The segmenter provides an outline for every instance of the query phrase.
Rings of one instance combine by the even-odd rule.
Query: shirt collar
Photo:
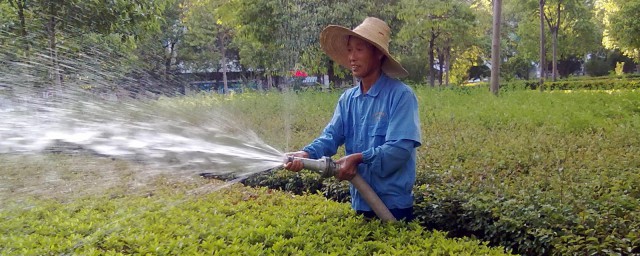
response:
[[[376,97],[382,89],[383,85],[387,82],[388,78],[386,74],[383,72],[381,72],[380,76],[368,91],[366,94],[372,97]],[[353,93],[353,97],[358,97],[362,95],[362,91],[360,87],[361,87],[362,81],[358,79],[358,88],[354,94]]]

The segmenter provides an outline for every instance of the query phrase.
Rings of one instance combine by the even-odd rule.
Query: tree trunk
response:
[[[335,74],[334,67],[334,63],[331,59],[328,63],[327,72],[328,77],[329,81],[328,83],[330,84],[331,81],[337,82],[337,80]],[[334,84],[334,88],[336,85],[338,84]]]
[[[175,48],[176,42],[169,42],[167,45],[167,49],[165,55],[165,70],[164,74],[166,82],[167,80],[168,82],[171,71],[171,67],[173,63],[173,60],[175,52]]]
[[[51,62],[50,73],[50,77],[52,80],[52,84],[60,93],[62,90],[62,80],[58,58],[57,51],[56,31],[57,19],[57,10],[52,2],[49,6],[49,20],[47,24],[47,29],[49,40],[49,47]]]
[[[492,54],[491,81],[491,85],[490,89],[493,94],[497,96],[499,91],[499,84],[500,62],[500,35],[501,13],[501,4],[502,0],[493,0],[493,23],[492,46]]]
[[[223,32],[220,38],[221,49],[222,59],[223,80],[223,85],[224,85],[223,89],[224,94],[227,94],[229,90],[228,88],[227,71],[227,63],[226,52],[225,41],[226,33]]]
[[[442,50],[438,50],[438,78],[439,86],[441,87],[443,86],[443,82],[444,64],[444,52],[443,54]]]
[[[552,81],[556,82],[558,73],[557,56],[557,51],[558,37],[558,33],[557,28],[552,31],[553,43],[552,48]]]
[[[229,92],[227,74],[227,59],[225,55],[225,54],[224,50],[222,53],[223,71],[223,82],[224,88],[223,86],[224,94],[226,94]]]
[[[23,46],[25,50],[25,55],[29,53],[30,47],[30,42],[27,37],[26,22],[25,17],[24,10],[26,6],[25,0],[19,0],[21,1],[16,1],[16,3],[18,10],[18,14],[20,22],[21,39],[23,42]]]
[[[451,58],[451,47],[449,46],[448,45],[445,49],[444,57],[445,59],[445,71],[446,69],[445,78],[445,85],[448,86],[449,86],[450,82],[450,78]]]
[[[546,72],[546,63],[545,34],[544,30],[545,26],[544,21],[545,23],[545,16],[544,12],[545,0],[539,0],[539,9],[540,15],[539,13],[540,23],[540,51],[539,55],[540,59],[539,66],[540,70],[539,87],[540,90],[543,90],[543,88]]]
[[[561,19],[561,5],[562,1],[558,0],[557,6],[556,19],[554,24],[548,17],[545,17],[552,35],[552,80],[556,82],[558,72],[557,69],[557,52],[558,36]]]
[[[429,64],[427,68],[430,70],[428,70],[429,76],[429,85],[432,87],[436,86],[435,85],[435,72],[433,67],[435,62],[434,53],[435,41],[436,37],[435,33],[431,32],[431,37],[429,41]]]
[[[557,54],[558,36],[561,18],[561,2],[563,2],[559,0],[557,6],[557,20],[555,26],[552,30],[553,42],[553,49],[552,76],[552,80],[555,82],[557,79],[558,73],[557,58]]]

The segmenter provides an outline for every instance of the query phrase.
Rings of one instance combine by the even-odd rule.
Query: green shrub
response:
[[[504,80],[509,81],[515,79],[523,79],[528,80],[530,76],[530,71],[534,66],[528,61],[522,58],[518,57],[513,57],[508,59],[500,69],[500,77],[504,78]]]
[[[318,195],[297,196],[264,188],[258,189],[236,186],[209,194],[196,196],[173,191],[152,196],[128,196],[113,198],[94,196],[65,203],[39,200],[18,203],[0,208],[0,255],[119,255],[123,254],[162,255],[311,255],[321,254],[342,255],[505,255],[502,248],[490,248],[473,238],[447,239],[445,233],[425,230],[416,223],[381,223],[377,221],[366,221],[352,212],[347,205],[329,201]]]
[[[620,76],[600,77],[596,79],[565,79],[554,82],[550,81],[545,81],[543,88],[545,90],[612,90],[635,89],[640,89],[640,78],[628,75]],[[534,90],[539,88],[539,81],[535,80],[517,80],[507,83],[501,84],[500,89],[502,91],[525,90],[529,89]]]
[[[595,76],[593,77],[601,76],[605,76],[609,74],[610,69],[609,65],[607,61],[599,58],[590,58],[585,64],[585,72],[590,76]]]
[[[638,80],[609,78],[605,79],[560,81],[552,89],[580,88],[605,89],[609,91],[595,90],[555,91],[545,92],[518,89],[529,85],[525,81],[495,98],[484,86],[435,89],[415,87],[421,107],[423,146],[418,149],[418,163],[417,184],[415,188],[417,217],[426,227],[449,231],[450,236],[473,236],[527,255],[562,255],[637,254],[639,249],[640,176],[640,94],[630,88],[636,88]],[[287,118],[304,128],[291,131],[292,144],[298,145],[294,150],[299,149],[318,135],[330,117],[338,94],[323,97],[324,103],[301,94],[299,99],[307,104],[294,103],[297,112]],[[338,183],[326,179],[319,190],[330,198],[341,197],[347,192],[346,182]],[[264,133],[264,137],[276,138],[281,135]],[[273,97],[259,100],[277,101]]]
[[[613,79],[609,80],[601,80],[591,81],[587,80],[579,81],[567,81],[549,82],[544,84],[544,89],[555,90],[578,90],[582,89],[591,90],[605,90],[636,89],[640,88],[640,80],[628,80]]]

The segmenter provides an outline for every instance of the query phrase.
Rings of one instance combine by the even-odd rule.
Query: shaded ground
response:
[[[173,173],[169,170],[154,169],[143,165],[110,158],[82,155],[42,154],[44,155],[0,155],[0,205],[4,205],[9,202],[18,202],[27,198],[67,200],[85,196],[110,194],[116,196],[127,194],[150,194],[159,189],[174,186],[183,186],[203,192],[225,184],[224,182],[215,180],[206,180],[199,177],[195,171],[191,176],[185,172]]]

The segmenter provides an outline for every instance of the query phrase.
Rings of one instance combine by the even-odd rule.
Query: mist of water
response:
[[[51,153],[113,159],[134,163],[145,167],[137,170],[136,175],[166,174],[192,176],[202,173],[238,178],[265,171],[281,165],[283,153],[268,145],[242,123],[236,113],[232,114],[225,110],[224,103],[204,104],[189,102],[189,98],[184,96],[168,97],[143,97],[139,95],[151,95],[144,89],[162,81],[133,79],[125,76],[117,70],[118,64],[110,60],[107,53],[94,51],[90,54],[79,54],[71,56],[58,55],[59,62],[74,79],[70,79],[58,88],[54,83],[42,76],[53,69],[49,55],[45,52],[22,57],[9,54],[7,49],[0,48],[0,60],[6,64],[0,71],[0,157],[15,156],[39,156]],[[30,191],[43,189],[48,181],[59,179],[55,173],[43,169],[42,184],[31,184]],[[141,88],[134,97],[117,95],[128,87]],[[108,175],[100,175],[91,180],[96,185],[116,178]],[[12,180],[0,177],[0,192],[6,189]],[[98,90],[84,88],[87,84]],[[221,98],[209,97],[211,101]]]
[[[66,104],[57,104],[53,106],[22,106],[22,110],[6,111],[0,113],[0,153],[35,153],[50,152],[61,153],[79,151],[88,152],[97,156],[105,156],[168,167],[175,170],[190,170],[209,171],[221,174],[230,173],[242,175],[278,165],[282,159],[282,153],[266,144],[253,132],[237,124],[223,113],[212,109],[202,109],[196,113],[189,113],[185,110],[173,109],[168,106],[163,106],[161,101],[151,103],[143,102],[118,103],[81,101],[76,97],[65,99]]]

